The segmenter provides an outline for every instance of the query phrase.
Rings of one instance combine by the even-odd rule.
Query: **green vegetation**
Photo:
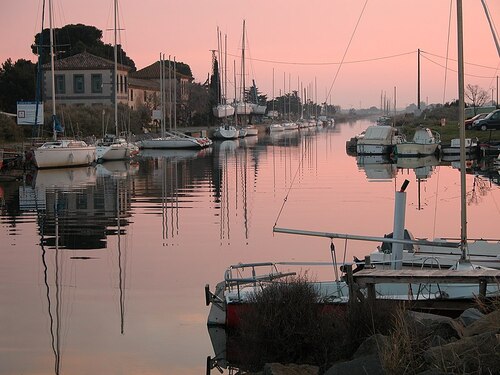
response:
[[[97,56],[113,61],[114,57],[114,47],[110,44],[104,44],[102,40],[103,35],[102,31],[93,26],[89,26],[81,24],[70,24],[60,28],[54,28],[55,51],[58,59],[69,57],[85,51]],[[49,29],[45,29],[40,33],[36,34],[33,45],[31,46],[32,52],[36,55],[40,54],[40,61],[44,64],[50,62],[50,48],[38,47],[48,45],[49,37]],[[127,56],[126,52],[118,44],[118,63],[131,67],[133,72],[137,69],[133,60]]]
[[[16,113],[16,105],[18,101],[32,101],[35,96],[36,78],[36,65],[30,61],[22,59],[18,59],[14,64],[11,59],[7,59],[0,68],[0,111],[4,111],[10,113]]]
[[[458,113],[458,102],[454,102],[443,105],[436,105],[430,106],[422,112],[420,116],[416,116],[412,114],[408,114],[398,115],[393,118],[396,126],[401,127],[403,133],[408,139],[412,138],[417,126],[421,125],[439,133],[443,144],[449,144],[452,138],[459,138]],[[476,138],[481,142],[500,142],[500,131],[486,131],[466,130],[466,138]]]

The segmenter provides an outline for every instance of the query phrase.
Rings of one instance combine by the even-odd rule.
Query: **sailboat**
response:
[[[115,135],[107,135],[97,143],[96,152],[96,157],[97,161],[120,160],[124,160],[128,159],[138,151],[137,146],[128,142],[125,138],[120,137],[118,123],[118,113],[117,82],[113,83],[114,103],[114,117]],[[118,0],[114,0],[114,72],[113,76],[115,80],[117,76],[117,24],[118,4]]]
[[[52,0],[49,0],[49,19],[50,41],[51,73],[52,110],[53,137],[52,141],[46,142],[34,150],[35,162],[37,168],[45,168],[68,167],[87,165],[92,164],[96,158],[96,148],[87,144],[83,141],[68,139],[58,139],[58,131],[62,130],[56,115],[55,75],[54,58],[54,40],[53,25]]]
[[[213,143],[208,137],[196,137],[190,136],[176,130],[176,92],[176,62],[174,57],[173,66],[173,70],[170,58],[168,64],[169,97],[174,99],[168,101],[173,107],[173,117],[174,129],[172,129],[172,121],[171,110],[169,113],[170,129],[166,132],[165,125],[165,70],[166,64],[164,55],[160,54],[159,67],[160,65],[160,89],[161,111],[161,117],[160,121],[161,127],[161,136],[157,138],[147,139],[139,141],[139,147],[143,149],[161,149],[204,148],[209,146]],[[172,90],[172,80],[174,82],[173,93]],[[173,78],[171,75],[173,71]]]
[[[253,107],[251,103],[247,102],[244,97],[245,93],[245,76],[246,72],[245,63],[245,37],[246,33],[245,28],[245,20],[243,20],[242,48],[241,68],[242,78],[240,98],[239,100],[235,101],[234,106],[236,115],[251,115]]]
[[[212,51],[212,62],[214,73],[217,73],[217,91],[218,103],[213,109],[213,113],[216,118],[221,118],[226,119],[233,116],[235,112],[235,108],[227,103],[227,75],[226,64],[227,60],[226,45],[225,52],[225,59],[223,66],[222,68],[221,53],[221,46],[220,33],[218,27],[217,30],[219,59],[218,62],[215,55],[215,51]],[[227,45],[227,37],[225,41]],[[225,83],[222,87],[221,83]]]
[[[443,301],[460,303],[474,300],[478,294],[498,297],[500,293],[499,285],[483,283],[479,285],[464,281],[483,271],[483,276],[490,278],[500,275],[497,270],[485,269],[471,262],[468,256],[468,245],[466,219],[466,189],[464,103],[464,79],[462,13],[462,0],[457,0],[458,45],[459,119],[461,146],[460,160],[461,214],[461,234],[459,242],[450,242],[404,239],[404,218],[406,198],[405,191],[409,181],[405,181],[400,190],[396,191],[393,238],[301,230],[275,227],[272,232],[279,233],[329,238],[332,242],[332,259],[334,252],[333,239],[338,239],[383,242],[392,243],[391,270],[402,270],[403,245],[407,244],[461,250],[454,264],[441,279],[448,280],[440,284],[422,281],[402,282],[395,278],[385,283],[371,284],[374,288],[367,291],[368,296],[378,295],[382,298],[406,302],[424,302],[429,308],[429,302],[435,304]],[[278,270],[280,263],[272,262],[259,262],[261,263],[239,264],[231,266],[225,271],[224,280],[218,283],[213,293],[206,284],[205,289],[206,306],[211,305],[207,325],[223,325],[227,327],[238,326],[242,312],[248,309],[254,294],[269,284],[295,274]],[[349,284],[345,280],[337,280],[324,282],[310,281],[317,292],[318,304],[341,305],[345,306],[350,297],[348,288]],[[394,275],[408,279],[415,276],[431,278],[436,275],[423,274],[420,266],[403,273],[392,272],[382,276],[389,280]],[[373,269],[359,270],[358,276],[363,273],[368,277],[374,277]],[[368,266],[363,262],[355,262],[363,266]],[[338,265],[334,262],[332,265],[335,270]],[[453,278],[460,281],[452,283]],[[245,276],[242,271],[248,272]]]
[[[217,77],[221,77],[222,72],[223,74],[222,80],[224,83],[224,89],[221,94],[221,80],[218,78],[217,87],[219,100],[219,104],[213,110],[215,117],[222,119],[223,123],[218,126],[214,131],[213,136],[216,139],[227,140],[239,138],[239,130],[233,125],[228,122],[231,117],[236,119],[235,112],[235,108],[226,102],[227,88],[227,37],[225,38],[224,57],[224,67],[222,68],[217,62],[214,50],[213,53],[213,66],[214,74],[217,73]],[[219,52],[221,49],[221,42],[218,31],[218,38]],[[219,62],[220,60],[221,53],[219,53]]]

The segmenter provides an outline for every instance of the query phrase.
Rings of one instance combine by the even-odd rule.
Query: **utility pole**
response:
[[[420,112],[421,107],[420,109],[420,49],[418,49],[417,68],[418,72],[417,83],[417,107]]]

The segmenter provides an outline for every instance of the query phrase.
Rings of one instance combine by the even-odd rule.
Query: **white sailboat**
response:
[[[171,110],[169,113],[170,128],[168,133],[165,128],[165,86],[164,82],[165,78],[165,58],[160,53],[160,58],[159,62],[160,68],[160,77],[161,117],[161,136],[157,138],[145,139],[139,142],[139,147],[143,149],[169,149],[192,148],[204,148],[209,146],[213,143],[208,137],[196,137],[190,136],[176,130],[176,92],[176,62],[174,57],[173,66],[172,70],[171,61],[169,58],[168,72],[169,88],[169,96],[173,98],[173,104],[171,99],[168,104],[172,103],[173,109],[173,121],[171,117]],[[172,81],[174,82],[173,93],[172,92]],[[174,129],[172,129],[172,120],[174,124]],[[171,75],[173,70],[173,78]]]
[[[96,158],[96,147],[88,145],[83,141],[68,139],[58,139],[57,133],[59,126],[56,113],[55,78],[54,55],[53,15],[52,12],[52,0],[49,0],[49,18],[50,40],[51,72],[52,106],[53,137],[52,141],[46,142],[34,150],[35,162],[37,168],[46,168],[69,167],[88,165],[92,164]]]
[[[245,101],[245,91],[246,87],[245,78],[246,74],[245,59],[245,36],[246,32],[245,25],[245,20],[243,20],[242,46],[241,69],[241,89],[240,96],[239,100],[235,101],[234,106],[236,115],[251,115],[253,108],[253,104],[249,102]]]
[[[217,86],[218,91],[217,93],[218,99],[218,103],[213,109],[213,113],[216,118],[222,118],[226,119],[235,115],[235,108],[231,104],[227,103],[227,71],[226,66],[227,60],[226,47],[224,53],[224,63],[221,67],[222,62],[221,59],[222,54],[220,53],[222,48],[221,47],[220,33],[217,29],[218,43],[219,59],[217,69],[217,75],[218,79]],[[213,51],[213,59],[214,71],[215,69],[215,62],[217,61],[215,58],[215,51]],[[227,46],[227,36],[225,39],[225,43]],[[220,85],[223,81],[224,86]]]
[[[118,107],[117,88],[118,82],[114,82],[113,86],[114,100],[114,117],[115,135],[107,135],[97,143],[96,150],[96,157],[97,161],[125,160],[128,159],[136,153],[139,149],[134,144],[130,143],[124,138],[120,137],[118,123]],[[113,81],[115,81],[117,76],[117,24],[118,4],[118,0],[114,0],[114,68]]]

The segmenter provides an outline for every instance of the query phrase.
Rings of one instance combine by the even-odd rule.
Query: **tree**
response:
[[[58,59],[69,57],[85,51],[97,56],[110,60],[114,60],[114,46],[110,44],[104,44],[102,40],[103,33],[97,27],[80,24],[70,24],[60,28],[54,29],[55,51]],[[50,50],[48,47],[50,33],[49,29],[45,29],[40,33],[36,34],[34,43],[31,47],[34,54],[40,54],[42,63],[47,63],[50,59]],[[130,67],[134,70],[136,70],[134,61],[126,55],[125,51],[118,44],[117,49],[119,63]]]
[[[187,113],[186,117],[186,121],[188,125],[206,125],[210,116],[213,116],[211,110],[210,96],[208,94],[209,90],[206,85],[202,85],[198,83],[191,83],[189,86],[189,99],[187,103],[185,108]]]
[[[476,108],[479,107],[483,106],[489,99],[489,95],[487,91],[481,88],[477,85],[474,85],[468,84],[465,90],[465,94],[466,98],[470,101],[470,105],[474,108],[474,116],[476,113]]]
[[[14,65],[9,57],[2,65],[0,69],[0,111],[15,113],[17,102],[22,100],[31,101],[35,98],[36,76],[36,66],[37,65],[28,60],[22,59],[17,60]]]

